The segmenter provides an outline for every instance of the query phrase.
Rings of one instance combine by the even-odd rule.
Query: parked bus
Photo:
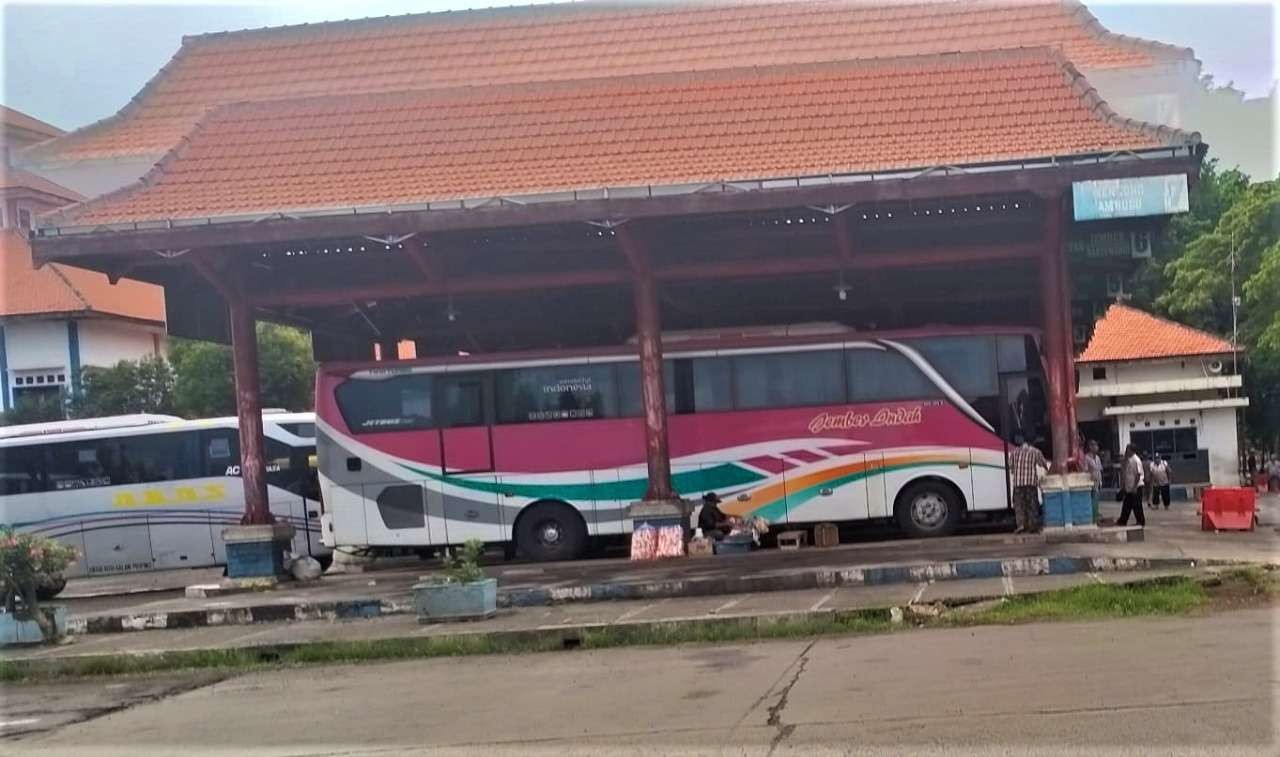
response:
[[[131,415],[0,428],[0,524],[52,537],[75,548],[80,556],[67,573],[68,577],[114,574],[161,569],[206,567],[226,564],[221,529],[239,523],[244,510],[239,451],[238,423],[236,417],[189,421],[162,415]],[[276,519],[296,527],[292,553],[324,558],[331,552],[320,540],[318,488],[314,467],[314,414],[268,413],[263,416],[270,508]]]
[[[1034,333],[996,328],[870,335],[831,325],[713,334],[664,335],[665,379],[673,485],[681,496],[693,498],[714,490],[729,514],[760,517],[778,525],[893,518],[911,535],[947,535],[966,517],[999,513],[1009,508],[1005,440],[1016,430],[1042,442],[1047,436],[1042,365]],[[321,366],[317,386],[317,447],[325,512],[321,519],[326,545],[417,547],[460,543],[471,538],[514,545],[533,560],[569,559],[580,555],[590,538],[629,532],[628,505],[644,496],[647,484],[639,368],[634,345],[599,350]]]

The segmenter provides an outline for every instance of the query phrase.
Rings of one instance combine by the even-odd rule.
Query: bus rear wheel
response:
[[[538,561],[572,560],[581,556],[585,550],[587,539],[586,525],[578,511],[567,504],[556,502],[542,502],[530,506],[521,515],[516,525],[516,545],[518,550],[531,560]]]
[[[936,481],[920,481],[909,486],[900,496],[895,507],[895,517],[901,529],[912,537],[941,536],[951,534],[957,528],[962,512],[962,504],[957,494],[949,485]]]

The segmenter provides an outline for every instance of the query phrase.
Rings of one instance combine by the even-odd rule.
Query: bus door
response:
[[[434,406],[439,425],[442,470],[445,474],[494,472],[491,434],[492,412],[492,390],[490,377],[483,375],[445,375],[436,378]]]
[[[491,430],[494,419],[492,377],[481,374],[438,375],[434,382],[434,407],[440,435],[441,467],[445,478],[438,486],[438,496],[442,506],[447,543],[458,544],[473,538],[488,542],[504,541],[509,538],[502,510],[500,486],[495,471]]]
[[[1005,452],[1006,470],[1014,436],[1020,434],[1050,457],[1050,447],[1051,437],[1048,424],[1046,393],[1043,378],[1037,374],[1021,372],[1003,374],[1000,379],[1001,401],[1000,421]],[[1011,497],[1009,490],[1008,476],[1004,475],[1004,488],[1007,498]]]

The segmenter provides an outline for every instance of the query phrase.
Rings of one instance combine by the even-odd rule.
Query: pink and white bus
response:
[[[762,517],[779,525],[891,518],[915,536],[949,534],[964,518],[998,513],[1009,508],[1005,440],[1019,430],[1035,441],[1048,438],[1038,341],[1032,332],[996,328],[872,334],[820,325],[664,335],[665,377],[673,483],[680,495],[693,498],[714,490],[729,513]],[[639,369],[634,345],[598,349],[321,366],[317,384],[317,447],[324,506],[323,537],[330,546],[422,548],[476,539],[515,547],[534,560],[570,559],[580,555],[591,538],[628,533],[627,507],[644,495],[647,485]]]

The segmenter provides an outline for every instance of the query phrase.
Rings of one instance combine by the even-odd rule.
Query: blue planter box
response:
[[[16,645],[41,644],[45,641],[38,625],[34,620],[17,618],[12,613],[0,612],[0,647]],[[51,615],[58,636],[64,635],[66,630],[66,608],[62,606],[51,606],[40,608],[47,616]]]
[[[419,623],[482,619],[491,617],[496,613],[497,579],[487,579],[467,584],[422,582],[413,586],[415,608]]]
[[[1077,527],[1094,525],[1092,498],[1092,483],[1087,477],[1080,474],[1071,474],[1065,477],[1059,476],[1047,477],[1043,490],[1044,523],[1045,527],[1062,527],[1069,524]]]

